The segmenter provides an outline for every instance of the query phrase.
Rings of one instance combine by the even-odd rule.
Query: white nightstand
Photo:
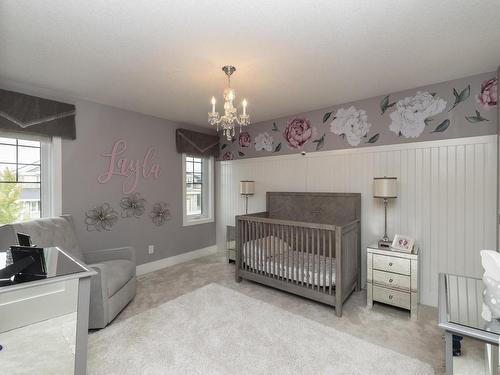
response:
[[[419,300],[418,275],[418,253],[407,253],[386,249],[379,248],[375,245],[367,247],[367,306],[371,308],[373,305],[373,301],[381,302],[409,310],[412,319],[416,319]]]

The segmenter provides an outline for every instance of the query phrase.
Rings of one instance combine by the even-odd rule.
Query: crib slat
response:
[[[262,274],[263,272],[262,259],[262,249],[263,251],[262,244],[262,238],[261,234],[262,230],[262,223],[258,222],[260,223],[257,223],[257,237],[258,241],[257,244],[258,252],[257,257],[259,274]]]
[[[290,228],[292,247],[292,266],[290,269],[291,273],[290,277],[292,284],[295,283],[295,251],[297,248],[297,243],[295,240],[296,231],[294,230],[296,229],[294,225]]]
[[[307,280],[306,285],[309,289],[309,254],[310,256],[309,249],[309,234],[310,230],[309,228],[305,228],[306,234],[306,247],[307,265],[306,269],[307,275]]]
[[[326,280],[327,268],[326,261],[327,263],[326,249],[326,241],[325,232],[323,229],[322,233],[323,247],[323,257],[324,261],[323,276],[323,292],[326,293]]]
[[[321,277],[321,272],[320,257],[321,259],[320,248],[321,244],[320,239],[320,231],[318,228],[316,232],[317,238],[317,251],[318,255],[317,260],[317,289],[318,293],[320,291]]]
[[[332,250],[332,234],[330,230],[328,232],[329,249],[330,269],[330,277],[329,290],[329,294],[332,295],[333,274],[333,269]]]

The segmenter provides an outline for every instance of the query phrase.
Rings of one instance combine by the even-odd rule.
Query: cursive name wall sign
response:
[[[159,151],[153,147],[149,148],[145,154],[142,160],[138,159],[137,160],[127,159],[124,155],[128,147],[126,140],[117,140],[113,146],[111,153],[105,153],[101,155],[108,159],[108,166],[107,171],[98,176],[98,182],[104,184],[108,182],[115,176],[126,178],[122,185],[122,192],[125,194],[133,193],[137,188],[140,177],[144,179],[157,179],[160,175],[161,170],[159,164],[156,160]]]

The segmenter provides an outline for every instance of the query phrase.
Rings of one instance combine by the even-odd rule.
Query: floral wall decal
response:
[[[419,92],[415,96],[402,99],[397,102],[394,111],[389,115],[392,121],[389,128],[393,132],[406,138],[418,138],[424,130],[426,125],[426,120],[430,117],[443,112],[446,106],[446,101],[428,92]]]
[[[385,115],[384,114],[387,110],[388,109],[392,107],[397,103],[395,102],[390,103],[389,100],[390,95],[387,95],[381,100],[380,105],[381,115]]]
[[[171,215],[168,204],[164,202],[158,202],[153,205],[150,215],[150,217],[153,223],[157,226],[161,226],[165,224],[167,220],[171,220]]]
[[[85,222],[87,226],[87,231],[110,231],[115,224],[118,220],[118,213],[111,207],[109,203],[104,203],[86,212],[85,215],[86,217]]]
[[[476,101],[480,104],[486,109],[489,109],[497,105],[497,86],[498,78],[493,78],[484,81],[481,83],[481,87],[480,92],[476,97]]]
[[[136,192],[136,193],[130,195],[122,198],[120,202],[120,207],[122,208],[122,212],[121,217],[124,218],[128,218],[133,217],[138,218],[143,215],[145,211],[146,199],[141,197],[140,193]]]
[[[249,147],[251,143],[251,137],[249,133],[245,131],[246,132],[241,132],[238,139],[240,147]]]
[[[290,149],[299,149],[303,147],[313,136],[314,130],[309,120],[305,118],[294,118],[287,121],[287,124],[283,135]]]
[[[259,133],[255,138],[255,150],[260,151],[264,150],[269,152],[273,151],[273,137],[266,132],[262,133]]]
[[[345,137],[348,143],[352,146],[358,146],[361,142],[362,139],[366,137],[371,126],[368,122],[368,118],[365,110],[357,110],[353,105],[348,108],[340,108],[336,113],[334,119],[331,123],[330,129],[332,133]]]
[[[459,93],[458,92],[454,87],[453,92],[453,93],[455,100],[454,104],[453,105],[448,111],[449,112],[455,108],[459,103],[463,102],[470,97],[470,85],[469,85],[465,88]]]
[[[233,160],[234,158],[233,152],[229,151],[223,154],[222,160]]]
[[[449,125],[450,125],[450,121],[451,120],[447,119],[443,121],[434,129],[436,130],[432,131],[432,133],[436,133],[443,132],[448,129]]]
[[[365,143],[371,144],[376,143],[378,140],[380,136],[380,133],[378,133],[376,134],[369,138],[369,140]]]
[[[496,135],[497,111],[491,109],[497,107],[498,81],[495,73],[490,72],[447,82],[438,83],[417,89],[411,89],[395,93],[385,93],[379,96],[286,117],[269,120],[252,125],[244,129],[240,144],[238,135],[233,143],[222,140],[220,158],[226,160],[278,155],[296,154],[302,151],[311,152],[376,146],[477,136]]]
[[[325,139],[325,134],[323,134],[322,137],[319,138],[313,141],[313,143],[316,143],[316,151],[320,151],[323,148]]]
[[[465,116],[465,118],[468,122],[473,123],[477,123],[486,121],[490,121],[488,119],[483,117],[477,109],[475,112],[475,115],[469,116]]]

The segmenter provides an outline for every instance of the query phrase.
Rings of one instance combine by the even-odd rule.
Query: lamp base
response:
[[[380,239],[378,242],[378,247],[381,248],[390,248],[392,244],[392,241],[383,239]]]

